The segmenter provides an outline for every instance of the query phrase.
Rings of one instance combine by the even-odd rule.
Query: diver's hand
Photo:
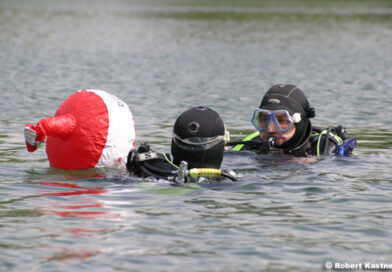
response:
[[[45,137],[41,131],[32,125],[28,124],[26,124],[24,130],[24,135],[27,149],[29,152],[33,152],[44,142],[45,138]]]

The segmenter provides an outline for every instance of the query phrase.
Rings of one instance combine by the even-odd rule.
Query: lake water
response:
[[[392,1],[250,1],[169,1],[97,1],[1,0],[0,8],[0,271],[271,271],[323,271],[326,262],[356,264],[392,264],[392,123],[391,119],[392,89]],[[62,171],[49,167],[44,147],[31,154],[25,150],[23,126],[54,114],[61,102],[79,89],[102,89],[116,95],[129,105],[135,117],[138,144],[146,140],[157,150],[169,152],[172,125],[179,114],[191,106],[204,105],[218,110],[235,140],[252,132],[250,117],[266,90],[274,83],[291,83],[301,87],[317,111],[313,124],[324,126],[343,124],[358,141],[355,158],[322,158],[311,164],[245,153],[227,152],[222,166],[240,173],[240,182],[213,183],[181,187],[130,179],[125,172],[110,169],[98,171]]]

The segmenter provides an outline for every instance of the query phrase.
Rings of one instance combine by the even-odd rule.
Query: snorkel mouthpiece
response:
[[[272,150],[275,146],[276,137],[268,137],[262,141],[261,150],[261,151],[266,152],[268,152]]]

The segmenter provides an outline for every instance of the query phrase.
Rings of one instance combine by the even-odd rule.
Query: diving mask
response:
[[[287,110],[279,110],[271,111],[260,109],[256,109],[253,114],[253,116],[251,120],[253,125],[259,132],[263,132],[267,129],[269,122],[273,121],[277,128],[283,133],[287,132],[291,128],[294,123],[298,123],[301,121],[301,117],[300,113],[296,113],[291,116]]]
[[[198,150],[207,150],[215,146],[221,142],[227,143],[230,139],[229,131],[226,130],[224,135],[220,135],[212,137],[191,137],[183,139],[177,135],[173,132],[172,137],[173,141],[180,145],[183,149],[195,151]]]

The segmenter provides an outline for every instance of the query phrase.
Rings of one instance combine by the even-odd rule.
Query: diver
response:
[[[151,177],[158,179],[163,179],[177,183],[194,182],[198,182],[206,180],[222,180],[226,178],[236,181],[235,173],[232,171],[219,170],[223,159],[225,143],[229,141],[229,134],[222,119],[217,112],[207,107],[198,106],[189,109],[181,114],[176,120],[173,128],[171,146],[171,152],[173,159],[166,153],[154,152],[150,147],[148,143],[143,143],[136,149],[130,150],[126,165],[129,172],[133,175],[144,178]]]
[[[294,85],[277,84],[272,86],[265,94],[258,109],[254,111],[251,121],[257,131],[246,137],[240,141],[229,142],[228,145],[234,146],[233,150],[237,151],[244,150],[251,150],[266,154],[291,154],[300,157],[327,155],[350,156],[357,142],[355,138],[348,138],[345,128],[341,126],[324,128],[312,127],[310,119],[315,117],[315,109],[310,104],[306,96],[299,88]]]

